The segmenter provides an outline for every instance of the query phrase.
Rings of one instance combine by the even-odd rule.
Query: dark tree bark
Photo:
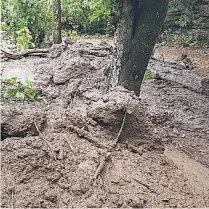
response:
[[[143,78],[151,55],[157,38],[165,18],[167,12],[168,4],[168,0],[118,0],[118,6],[120,14],[120,21],[118,25],[115,37],[116,39],[116,52],[114,64],[114,68],[110,77],[110,85],[114,86],[118,85],[122,85],[129,90],[133,90],[138,96],[140,93],[140,89]]]
[[[60,44],[62,42],[61,29],[61,0],[53,0],[53,30],[52,28],[53,32],[53,43],[56,44]]]

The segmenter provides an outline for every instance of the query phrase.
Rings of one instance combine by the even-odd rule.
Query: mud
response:
[[[166,67],[160,62],[150,62],[149,68],[154,72],[158,72],[162,77],[180,82],[197,90],[193,91],[171,81],[153,79],[144,81],[140,98],[120,87],[113,89],[107,89],[108,81],[107,76],[110,69],[112,54],[114,47],[111,42],[96,40],[80,40],[67,47],[55,47],[47,58],[27,58],[26,62],[21,63],[25,60],[2,62],[3,74],[18,63],[28,70],[29,77],[34,79],[34,83],[44,97],[50,102],[47,106],[38,101],[32,104],[21,103],[17,104],[2,101],[1,110],[2,119],[1,164],[1,207],[110,207],[130,207],[134,208],[149,207],[205,207],[209,205],[207,176],[209,163],[208,136],[208,97],[197,92],[201,91],[201,77],[197,76],[194,71],[189,71],[177,63],[166,63]],[[97,176],[98,168],[104,165]],[[115,146],[116,138],[119,143]],[[107,154],[110,158],[106,159]]]

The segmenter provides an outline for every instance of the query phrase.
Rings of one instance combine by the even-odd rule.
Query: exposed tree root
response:
[[[69,128],[72,132],[76,133],[79,137],[82,137],[94,145],[99,148],[103,148],[102,149],[106,148],[103,144],[99,143],[96,139],[95,140],[93,136],[89,136],[89,133],[86,131],[77,127],[73,126],[69,126]]]
[[[109,160],[111,157],[111,152],[115,149],[119,142],[119,140],[123,130],[126,118],[127,113],[126,109],[125,111],[122,124],[116,139],[107,151],[105,155],[105,158],[101,160],[100,164],[97,169],[94,176],[94,179],[97,179],[98,177],[102,172],[106,164]]]
[[[95,179],[97,179],[100,174],[101,176],[102,171],[103,171],[106,164],[109,159],[110,161],[111,156],[110,152],[107,152],[104,159],[102,159],[95,173],[94,178]]]
[[[56,161],[56,157],[50,145],[47,140],[46,140],[44,136],[40,131],[34,119],[34,124],[39,134],[42,139],[46,144],[49,148],[52,154],[52,155]]]
[[[157,193],[155,191],[150,188],[150,186],[137,179],[133,177],[131,178],[136,182],[140,184],[149,190],[154,193]]]
[[[184,88],[199,94],[202,94],[202,91],[197,89],[195,89],[191,87],[181,83],[177,81],[172,80],[165,78],[162,77],[158,74],[160,73],[157,73],[154,78],[158,80],[162,80],[168,82],[175,83],[183,87]]]
[[[70,150],[71,150],[73,154],[75,154],[75,150],[73,146],[69,143],[67,139],[63,141],[68,145],[68,146]]]
[[[125,111],[122,124],[119,132],[116,139],[115,140],[116,143],[118,143],[120,139],[120,137],[122,133],[125,122],[127,113],[126,109]]]

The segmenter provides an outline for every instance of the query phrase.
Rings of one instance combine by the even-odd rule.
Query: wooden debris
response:
[[[84,49],[80,50],[79,51],[80,56],[81,56],[85,55],[83,56],[88,55],[100,57],[106,57],[107,56],[107,52],[101,52],[97,50],[82,50]]]
[[[75,154],[75,150],[73,146],[71,145],[67,139],[63,141],[68,145],[68,146],[72,152],[74,154]]]
[[[86,131],[75,126],[69,126],[69,128],[72,132],[76,133],[79,137],[82,137],[88,141],[96,146],[96,147],[100,148],[104,149],[102,148],[106,148],[106,147],[95,139],[94,138],[93,136],[89,136],[89,133]]]
[[[40,131],[34,119],[34,124],[40,136],[45,143],[47,145],[51,152],[53,157],[54,157],[54,158],[56,161],[56,157],[49,143],[45,138],[44,136]]]
[[[4,54],[4,57],[2,58],[15,59],[13,60],[18,59],[19,59],[23,57],[30,56],[41,56],[41,57],[45,56],[45,53],[47,53],[51,50],[47,49],[29,49],[21,52],[15,53],[10,52],[2,49],[0,49]]]
[[[107,152],[104,159],[102,159],[95,173],[94,178],[95,179],[97,179],[99,175],[101,175],[102,172],[107,162],[111,157],[111,153],[109,152]]]
[[[15,182],[13,182],[11,186],[8,187],[8,191],[9,191],[11,195],[11,200],[10,198],[11,202],[11,207],[12,209],[15,208],[14,205],[14,198],[15,186]]]
[[[123,130],[126,118],[127,113],[126,109],[125,111],[122,124],[119,132],[116,139],[115,140],[116,143],[118,143],[120,139],[121,134]]]
[[[149,190],[154,193],[157,193],[155,191],[150,188],[150,186],[137,179],[133,177],[132,178],[133,180],[145,187]]]
[[[163,78],[158,74],[160,73],[157,73],[154,78],[157,80],[162,80],[168,82],[175,83],[182,86],[184,88],[199,94],[202,94],[202,91],[195,89],[189,86],[183,84],[177,81],[171,80],[167,78]]]

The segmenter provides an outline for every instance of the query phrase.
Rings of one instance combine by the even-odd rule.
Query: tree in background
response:
[[[51,5],[49,8],[49,0],[43,0],[39,1],[35,0],[6,0],[0,1],[1,13],[1,29],[5,31],[8,38],[12,39],[13,38],[15,39],[14,44],[16,45],[18,33],[20,33],[24,27],[28,29],[32,37],[31,42],[38,48],[47,36],[47,39],[51,34],[51,30],[52,16]]]
[[[53,14],[52,4],[53,0],[4,0],[0,1],[1,13],[1,21],[0,26],[2,30],[6,31],[6,38],[13,43],[12,38],[14,41],[14,48],[16,47],[18,39],[18,34],[24,35],[21,31],[27,28],[29,33],[32,37],[30,41],[27,37],[22,37],[18,40],[25,40],[28,42],[25,47],[41,47],[44,40],[47,45],[52,42],[52,12]],[[195,47],[198,43],[203,44],[208,40],[208,25],[207,10],[209,3],[208,1],[192,0],[170,0],[170,3],[167,17],[163,28],[166,30],[163,36],[168,43],[172,38],[174,44],[187,45],[192,43]],[[111,13],[117,13],[111,4],[118,1],[122,3],[124,1],[112,0],[62,0],[62,23],[66,26],[67,24],[67,29],[74,33],[73,35],[82,34],[92,35],[97,34],[111,34],[116,29],[109,24],[116,17],[116,16]],[[113,25],[115,26],[115,21],[113,21]],[[110,18],[114,18],[111,21]]]
[[[117,28],[116,37],[116,45],[117,49],[116,54],[116,60],[114,64],[114,68],[112,73],[110,77],[110,82],[113,86],[117,85],[121,85],[127,89],[132,90],[139,96],[141,84],[151,55],[157,38],[165,18],[167,12],[168,4],[168,0],[118,0],[118,7],[120,15],[120,21]]]
[[[52,27],[53,37],[53,43],[55,44],[59,44],[63,41],[62,40],[61,28],[62,30],[61,22],[61,0],[53,0],[53,23]]]

